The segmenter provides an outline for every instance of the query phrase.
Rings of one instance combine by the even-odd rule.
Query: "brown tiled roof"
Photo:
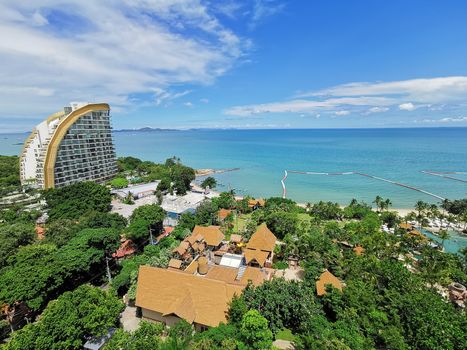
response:
[[[185,237],[185,241],[188,241],[192,246],[195,242],[199,242],[203,240],[203,236],[202,235],[198,233],[196,235],[193,231],[192,235],[191,235],[186,238]]]
[[[240,243],[242,241],[243,237],[241,235],[237,234],[232,234],[230,237],[230,242],[235,243]]]
[[[261,285],[267,277],[265,275],[260,269],[248,266],[244,272],[243,276],[241,277],[240,282],[242,284],[247,285],[249,280],[255,286]]]
[[[230,267],[218,266],[212,266],[206,275],[206,278],[222,281],[229,283],[233,283],[236,279],[238,273],[238,269]]]
[[[247,264],[251,262],[251,261],[255,261],[262,267],[264,266],[265,262],[268,258],[269,252],[255,249],[245,249],[243,253],[244,253],[245,259]]]
[[[184,271],[184,272],[192,274],[195,274],[197,272],[198,266],[198,262],[197,260],[193,260],[187,267]]]
[[[173,259],[170,259],[168,266],[169,268],[180,269],[182,265],[183,262],[181,260],[172,258]]]
[[[426,241],[427,239],[427,237],[422,233],[418,230],[414,229],[413,230],[409,232],[409,235],[419,238],[422,241]]]
[[[225,237],[223,233],[220,230],[220,226],[209,226],[207,227],[196,225],[193,231],[193,235],[201,235],[204,239],[205,242],[210,246],[218,246],[222,241]]]
[[[172,251],[175,252],[179,254],[179,255],[183,255],[187,250],[189,246],[189,243],[185,241],[182,241],[177,248],[176,248]]]
[[[218,213],[218,217],[220,220],[224,220],[226,217],[230,215],[232,211],[228,209],[220,209]]]
[[[167,315],[173,314],[190,322],[195,322],[202,325],[209,326],[216,326],[222,322],[226,322],[226,313],[228,309],[228,305],[234,294],[240,295],[244,286],[227,284],[227,283],[172,270],[168,270],[146,266],[140,266],[138,280],[136,295],[136,306],[140,307]]]
[[[264,222],[263,224],[258,227],[256,231],[251,237],[249,241],[246,246],[246,247],[250,249],[254,249],[271,252],[274,250],[275,245],[276,241],[276,237],[268,228]]]
[[[343,285],[341,281],[330,272],[326,269],[320,276],[316,284],[317,295],[320,296],[326,294],[326,285],[330,284],[331,285],[335,288],[342,290]]]
[[[411,230],[413,229],[413,225],[409,223],[400,223],[399,226],[399,228],[407,230]]]
[[[248,205],[251,207],[255,207],[254,206],[258,205],[262,207],[264,207],[265,203],[265,200],[263,199],[251,199],[248,201]]]

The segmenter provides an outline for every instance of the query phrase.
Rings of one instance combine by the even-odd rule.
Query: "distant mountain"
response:
[[[169,131],[180,131],[176,129],[164,129],[160,128],[142,127],[144,128],[132,129],[126,129],[112,130],[115,132],[152,132]]]

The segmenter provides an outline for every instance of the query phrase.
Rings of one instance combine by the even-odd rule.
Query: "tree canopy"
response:
[[[44,192],[44,197],[47,203],[49,220],[64,219],[70,219],[74,220],[78,219],[85,214],[93,211],[102,212],[107,212],[110,210],[111,196],[109,189],[93,182],[81,182],[60,188],[55,188],[49,189]]]

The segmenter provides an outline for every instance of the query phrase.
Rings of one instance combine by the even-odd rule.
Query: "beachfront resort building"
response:
[[[110,105],[103,103],[95,104],[75,102],[49,117],[35,127],[25,142],[23,149],[20,155],[20,177],[22,184],[44,189],[60,187],[82,181],[93,181],[102,183],[112,178],[117,172],[116,157],[111,133],[110,114]]]

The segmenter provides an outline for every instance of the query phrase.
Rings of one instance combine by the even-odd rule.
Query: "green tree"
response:
[[[236,203],[235,198],[233,194],[229,192],[223,192],[221,193],[220,193],[219,197],[213,198],[212,201],[216,204],[218,208],[230,209],[235,207]]]
[[[44,197],[47,203],[49,219],[51,221],[58,219],[69,219],[76,220],[85,214],[93,211],[106,212],[110,211],[111,196],[110,191],[105,187],[93,182],[81,182],[64,187],[49,189],[44,192]]]
[[[214,189],[216,187],[217,183],[216,179],[213,177],[210,176],[203,180],[202,184],[201,182],[201,186],[204,190],[205,189],[208,187],[212,189]]]
[[[424,223],[426,220],[426,211],[429,207],[429,204],[423,201],[417,201],[414,208],[417,212],[417,220],[419,223],[420,229],[423,227]]]
[[[42,350],[81,349],[87,337],[106,333],[109,328],[117,326],[118,322],[118,317],[124,306],[118,298],[98,288],[87,285],[83,285],[71,292],[64,292],[57,300],[50,302],[38,321],[14,333],[12,339],[4,346],[4,350],[14,350],[18,349],[27,350]]]
[[[149,350],[158,349],[162,342],[161,337],[164,329],[164,325],[159,323],[155,323],[143,320],[140,324],[138,329],[133,332],[127,332],[122,329],[118,329],[109,342],[105,346],[103,350]]]
[[[250,349],[260,350],[264,350],[271,349],[273,337],[272,338],[272,333],[268,326],[268,321],[256,310],[249,310],[243,317],[240,328],[240,336],[243,341],[248,347]]]
[[[375,205],[377,210],[380,211],[382,203],[383,203],[383,198],[380,196],[378,194],[373,202]]]
[[[35,237],[34,225],[29,223],[15,223],[17,224],[5,225],[0,225],[0,269],[6,264],[9,257],[15,254],[18,248],[25,245],[32,243],[34,241]]]

